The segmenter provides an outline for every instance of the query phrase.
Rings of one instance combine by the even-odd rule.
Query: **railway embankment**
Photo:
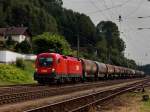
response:
[[[0,64],[0,86],[9,85],[22,84],[31,83],[35,83],[35,81],[33,79],[33,75],[34,71],[33,62],[31,61],[24,61],[23,63],[17,66],[15,65],[17,64]]]

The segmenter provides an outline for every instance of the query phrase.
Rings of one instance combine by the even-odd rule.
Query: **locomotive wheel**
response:
[[[74,78],[72,78],[72,83],[76,83],[76,79]]]
[[[65,83],[65,79],[62,77],[58,79],[57,80],[57,84],[60,85],[64,83]]]
[[[43,85],[45,84],[42,80],[38,80],[38,84]]]

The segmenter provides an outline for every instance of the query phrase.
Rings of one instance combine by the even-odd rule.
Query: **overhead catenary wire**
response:
[[[145,44],[146,42],[144,41],[144,39],[141,40],[137,40],[139,44],[140,43],[140,45],[144,46],[143,45],[146,46],[146,48],[149,48],[150,47],[149,44]],[[134,29],[136,29],[136,27],[134,25],[131,24],[128,24],[129,29],[132,30],[133,27],[134,27]],[[135,37],[136,35],[139,35],[140,37],[143,37],[138,31],[138,34],[134,32],[133,33],[135,34]],[[134,26],[132,27],[132,26]],[[132,26],[131,26],[132,25]]]
[[[131,24],[126,24],[126,26],[131,32],[132,30],[132,34],[134,34],[133,37],[136,37],[137,35],[137,33],[135,33],[136,29],[138,31],[136,28],[136,26],[134,26],[134,25],[130,23]],[[139,42],[137,43],[141,43],[143,41],[139,40],[136,40]],[[139,32],[138,34],[141,38],[142,36]],[[145,43],[146,42],[143,42],[143,46]],[[131,27],[131,25],[132,25],[132,26]],[[134,27],[134,28],[133,29],[133,27]]]
[[[114,10],[117,16],[118,15],[119,15],[117,8],[114,9]],[[113,8],[114,4],[115,6],[115,2],[112,0],[110,0]]]
[[[93,12],[89,12],[86,14],[91,14],[103,12],[113,9],[121,7],[125,5],[129,2],[133,0],[128,0],[120,4],[112,6],[113,7],[109,7],[101,10],[91,11]]]
[[[126,17],[129,17],[136,13],[141,7],[143,4],[144,3],[143,0],[139,0],[141,1],[138,3],[136,8],[128,14],[127,13]]]
[[[95,3],[93,0],[89,0],[89,2],[98,10],[102,10],[100,9],[99,8]],[[110,20],[110,18],[106,16],[102,11],[101,14],[107,19],[105,20]]]
[[[105,0],[103,0],[104,7],[107,9],[109,8],[107,5]],[[111,18],[113,19],[113,15],[115,15],[110,11],[112,10],[108,10],[110,13]],[[99,1],[100,0],[98,0],[98,1]]]
[[[133,48],[136,49],[137,48],[135,42],[134,43],[133,42],[131,43],[131,39],[132,39],[132,37],[136,37],[134,35],[131,36],[130,34],[131,34],[129,31],[133,30],[131,28],[129,28],[129,25],[123,25],[120,20],[120,22],[121,31],[120,31],[120,34],[122,34],[123,37],[125,37],[125,39],[127,43],[131,43],[130,45],[132,45]],[[125,27],[124,26],[126,26],[127,27],[128,31],[124,31],[125,29],[124,29]],[[130,38],[130,41],[127,40]],[[128,51],[127,53],[129,53]],[[127,36],[126,33],[127,33]],[[128,33],[127,33],[128,32]],[[133,58],[133,57],[132,57]],[[138,59],[138,58],[137,59]]]
[[[143,42],[139,40],[137,38],[136,42],[134,42],[136,41],[132,42],[132,44],[131,41],[127,41],[130,39],[130,40],[134,38],[133,37],[136,37],[136,33],[135,33],[136,27],[135,28],[131,28],[131,24],[126,24],[128,25],[125,25],[129,31],[130,31],[134,30],[134,32],[131,32],[134,33],[134,35],[132,34],[132,36],[130,34],[132,33],[129,33],[128,31],[128,35],[127,35],[124,33],[122,33],[127,40],[126,40],[128,43],[131,43],[130,45],[133,45],[131,46],[135,49],[137,49],[136,43],[140,43],[142,42],[143,46],[145,42],[143,40]],[[142,57],[145,55],[139,57],[135,57],[136,59],[141,60],[146,60]],[[149,48],[148,45],[147,47]],[[139,35],[139,34],[138,33],[138,35]],[[127,39],[127,38],[128,38],[129,39]],[[141,45],[142,44],[140,44],[140,45]],[[145,53],[144,52],[144,54],[145,54]],[[132,56],[132,58],[133,58],[133,57]]]
[[[136,40],[136,43],[141,43],[138,45],[142,46],[146,46],[146,48],[149,48],[150,46],[147,46],[150,44],[145,44],[145,42],[143,38],[141,42],[141,40]],[[148,51],[144,51],[147,53],[144,53],[140,58],[141,60],[145,60],[146,62],[145,58],[145,54],[147,54]],[[129,29],[132,30],[131,25],[132,24],[128,24]],[[134,32],[135,35],[134,36],[135,38],[137,34]],[[139,32],[138,35],[142,37],[142,34],[141,36]],[[134,30],[136,28],[135,26]],[[148,58],[147,62],[149,60]],[[133,43],[132,42],[132,44],[133,44]],[[136,49],[136,48],[135,47],[135,49]]]
[[[131,24],[124,24],[124,26],[122,25],[122,29],[126,28],[124,26],[126,26],[128,30],[128,35],[130,35],[128,38],[133,39],[133,37],[136,37],[136,33],[135,33],[136,28],[134,29],[130,27]],[[135,42],[130,45],[135,46],[136,43]],[[142,42],[138,40],[136,42],[138,41],[138,42]],[[131,31],[133,32],[131,33]],[[133,30],[134,30],[134,31]],[[131,36],[132,35],[132,36]],[[127,37],[126,37],[127,38]],[[128,42],[129,42],[129,41]],[[135,47],[136,48],[136,47]]]
[[[122,26],[120,21],[120,30],[122,30]],[[126,25],[131,32],[131,28],[129,28],[129,25]],[[138,7],[136,9],[137,10],[139,8],[139,4]],[[141,4],[140,5],[141,6]],[[140,2],[141,3],[141,2]],[[124,34],[124,33],[123,33]],[[134,36],[135,37],[135,36]],[[127,37],[126,38],[127,38]],[[127,40],[127,39],[126,39]],[[135,43],[134,44],[135,44]],[[132,44],[133,45],[133,44]]]

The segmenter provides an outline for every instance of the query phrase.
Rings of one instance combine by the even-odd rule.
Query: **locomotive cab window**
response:
[[[47,57],[42,57],[40,58],[39,59],[39,65],[43,67],[50,67],[51,66],[53,62],[53,58]]]

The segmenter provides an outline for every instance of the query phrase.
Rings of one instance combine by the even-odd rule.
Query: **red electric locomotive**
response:
[[[55,53],[42,53],[37,56],[36,63],[36,70],[34,75],[34,79],[38,81],[40,83],[47,83],[57,81],[72,80],[81,79],[82,77],[82,68],[81,61],[76,58],[67,56],[65,56]]]

